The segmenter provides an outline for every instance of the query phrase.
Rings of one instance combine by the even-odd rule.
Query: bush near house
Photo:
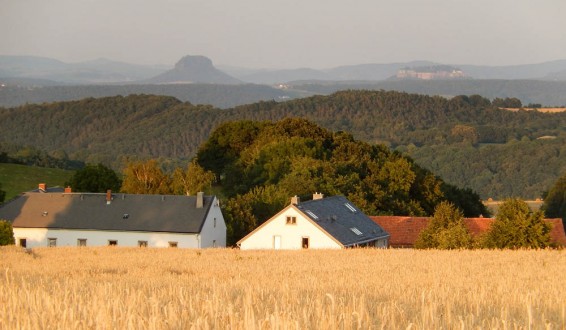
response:
[[[16,243],[15,242],[13,230],[11,223],[6,220],[0,220],[0,246],[8,245],[12,245]]]

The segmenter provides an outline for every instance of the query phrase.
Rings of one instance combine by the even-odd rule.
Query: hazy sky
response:
[[[449,64],[470,64],[493,65],[535,63],[566,58],[566,0],[278,0],[17,0],[0,0],[0,55],[32,55],[50,57],[67,62],[75,62],[100,58],[143,64],[173,64],[184,55],[206,55],[216,64],[255,68],[328,68],[341,65],[369,63],[386,63],[416,60],[428,60]]]

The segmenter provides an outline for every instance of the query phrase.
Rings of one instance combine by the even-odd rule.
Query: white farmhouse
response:
[[[197,248],[226,247],[226,227],[217,197],[199,193],[195,196],[161,195],[143,195],[114,193],[73,193],[69,192],[49,193],[41,189],[37,192],[28,192],[0,207],[0,218],[11,221],[17,245],[29,248],[45,246],[103,246],[108,245],[127,246]]]
[[[335,249],[366,246],[377,247],[388,247],[389,234],[367,216],[345,197],[339,196],[324,198],[322,194],[314,194],[312,201],[300,202],[298,197],[293,197],[291,203],[281,211],[242,239],[237,244],[242,250],[253,249]]]

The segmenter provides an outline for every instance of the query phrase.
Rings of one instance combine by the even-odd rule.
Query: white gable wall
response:
[[[221,210],[220,206],[216,197],[215,197],[207,215],[206,219],[201,230],[200,238],[201,242],[200,247],[204,248],[211,247],[226,247],[226,226]]]
[[[117,240],[117,246],[137,247],[139,241],[147,241],[148,247],[169,247],[169,242],[177,242],[177,247],[182,248],[199,248],[198,234],[192,234],[163,233],[151,232],[133,232],[111,231],[79,230],[56,229],[34,228],[14,228],[14,236],[18,246],[21,238],[26,238],[27,248],[42,247],[48,246],[49,238],[56,238],[56,246],[78,246],[78,239],[87,239],[86,246],[105,246],[109,245],[109,240]]]
[[[302,249],[302,237],[309,237],[309,248],[314,249],[338,249],[342,246],[293,207],[289,206],[249,235],[241,242],[240,247],[242,250],[251,249],[274,249],[274,244],[275,236],[280,236],[280,249]],[[296,224],[286,224],[286,220],[287,216],[296,217]]]

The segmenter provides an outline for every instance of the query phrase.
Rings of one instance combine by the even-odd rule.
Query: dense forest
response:
[[[228,122],[219,126],[197,152],[197,161],[204,169],[212,172],[218,180],[223,195],[228,199],[224,207],[231,244],[236,241],[278,212],[284,205],[288,204],[290,196],[296,195],[309,200],[313,192],[319,192],[329,196],[344,195],[370,215],[384,214],[424,216],[432,214],[439,203],[448,199],[470,217],[488,214],[478,195],[467,189],[460,189],[445,183],[431,172],[417,165],[410,159],[382,145],[371,144],[355,140],[351,134],[343,132],[332,132],[304,119],[288,118],[275,122],[243,121]]]
[[[77,101],[25,106],[0,110],[0,144],[12,146],[32,146],[49,152],[62,151],[69,158],[91,163],[104,163],[117,169],[122,168],[127,160],[135,159],[158,158],[165,164],[191,159],[214,128],[227,121],[242,120],[275,121],[289,117],[305,118],[335,132],[350,132],[354,138],[374,144],[381,144],[410,156],[420,165],[431,170],[449,183],[477,191],[482,198],[501,198],[515,196],[525,198],[539,198],[566,169],[566,113],[547,114],[534,111],[509,112],[494,106],[495,102],[477,95],[447,98],[385,91],[351,91],[338,92],[328,96],[316,96],[284,102],[266,101],[223,110],[206,105],[196,105],[170,97],[147,95],[120,96]]]

